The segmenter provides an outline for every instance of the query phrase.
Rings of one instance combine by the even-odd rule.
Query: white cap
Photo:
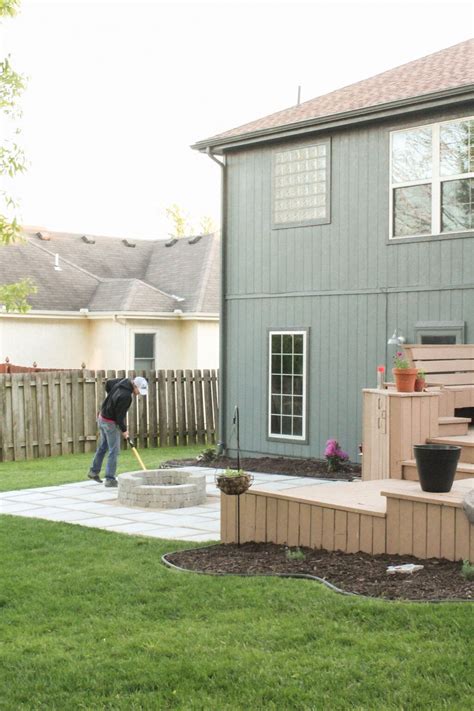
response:
[[[140,395],[147,395],[148,393],[148,383],[146,379],[140,376],[136,376],[132,381],[134,385],[138,388]]]

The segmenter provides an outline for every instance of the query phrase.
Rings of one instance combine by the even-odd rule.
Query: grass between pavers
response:
[[[311,581],[270,578],[215,577],[172,571],[159,563],[162,554],[191,544],[130,536],[66,524],[0,516],[0,689],[1,709],[102,710],[118,711],[167,709],[232,711],[262,709],[375,709],[471,709],[474,673],[472,651],[473,610],[472,605],[393,603],[342,597]]]
[[[6,462],[0,462],[0,491],[7,491],[38,487],[50,486],[80,481],[86,479],[93,457],[95,453],[75,454],[24,461]],[[139,449],[139,454],[147,468],[156,468],[163,462],[168,460],[193,458],[203,451],[204,445],[195,446]],[[129,449],[121,451],[118,462],[117,474],[129,471],[135,471],[141,468],[132,451]],[[102,475],[104,477],[106,460],[104,460]]]

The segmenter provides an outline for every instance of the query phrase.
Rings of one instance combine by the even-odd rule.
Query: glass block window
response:
[[[313,145],[302,146],[275,152],[273,167],[273,221],[274,227],[286,227],[304,224],[316,224],[329,222],[329,180],[330,142],[326,140]]]
[[[474,116],[391,133],[391,238],[412,236],[433,235],[470,231],[474,229]]]
[[[134,370],[155,370],[155,333],[134,333]]]
[[[307,331],[272,331],[269,335],[269,414],[268,431],[269,437],[297,440],[306,440],[306,377]]]

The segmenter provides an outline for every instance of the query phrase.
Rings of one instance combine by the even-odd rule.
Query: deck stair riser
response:
[[[402,463],[402,479],[409,481],[418,481],[419,479],[418,473],[415,460],[407,460]],[[464,463],[466,462],[459,462],[456,472],[455,479],[457,480],[470,478],[474,478],[474,464]]]
[[[449,436],[466,435],[468,432],[468,427],[470,423],[470,418],[454,417],[439,417],[439,437]]]
[[[441,444],[461,446],[460,461],[467,463],[474,464],[474,438],[467,436],[446,436],[442,437],[437,437],[426,440],[428,443],[437,444]]]

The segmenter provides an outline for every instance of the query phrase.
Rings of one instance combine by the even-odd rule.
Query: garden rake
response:
[[[128,439],[128,442],[133,452],[143,471],[147,471],[147,469],[138,452],[135,443],[130,439]]]

